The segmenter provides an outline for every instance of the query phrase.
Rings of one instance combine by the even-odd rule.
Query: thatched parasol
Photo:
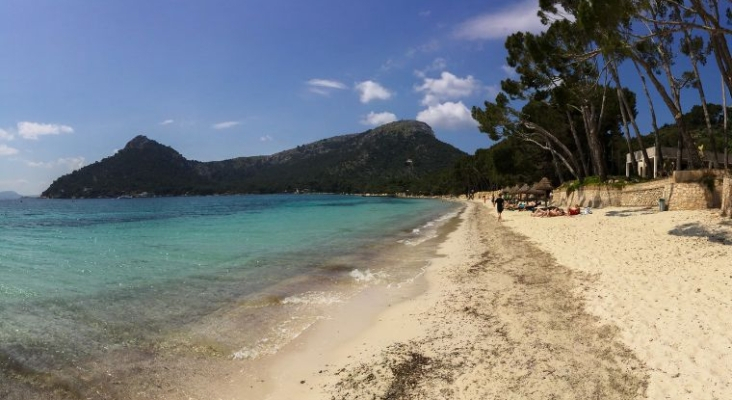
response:
[[[543,191],[549,191],[553,190],[553,185],[552,187],[551,183],[548,178],[544,177],[541,180],[532,186],[532,189]]]
[[[528,184],[524,184],[518,189],[517,193],[521,195],[527,195],[531,189]]]
[[[548,178],[544,177],[540,180],[540,181],[533,185],[531,189],[534,190],[542,192],[545,196],[546,201],[548,206],[549,195],[549,192],[553,190],[553,185],[552,187],[551,183]]]

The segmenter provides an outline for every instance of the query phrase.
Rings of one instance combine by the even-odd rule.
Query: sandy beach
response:
[[[469,202],[420,282],[403,289],[380,288],[340,308],[255,371],[243,369],[217,384],[216,398],[237,399],[724,399],[732,397],[732,298],[732,222],[714,210],[665,212],[649,209],[606,208],[575,217],[534,218],[527,212],[505,212],[501,223],[489,203]]]

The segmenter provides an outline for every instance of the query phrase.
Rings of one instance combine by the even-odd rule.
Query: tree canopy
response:
[[[472,115],[479,123],[479,130],[498,142],[487,157],[483,151],[476,154],[496,180],[506,164],[519,169],[522,162],[507,161],[506,152],[529,144],[541,152],[530,152],[536,164],[550,164],[556,182],[568,178],[581,180],[593,174],[603,181],[612,175],[624,172],[624,154],[640,151],[644,162],[649,163],[646,146],[676,146],[676,169],[716,166],[716,157],[704,164],[702,148],[726,156],[731,148],[726,125],[726,107],[708,103],[701,68],[713,59],[725,89],[732,88],[732,61],[727,42],[732,11],[717,0],[612,0],[602,1],[580,0],[539,0],[539,15],[547,28],[542,33],[516,32],[506,38],[507,64],[515,69],[516,77],[501,81],[502,92],[493,100],[472,109]],[[656,107],[666,107],[674,119],[673,124],[658,128]],[[642,132],[636,119],[640,113],[650,116],[653,132]],[[623,82],[642,81],[640,89],[646,101],[640,102],[637,94]],[[693,90],[700,100],[690,105],[684,102]]]

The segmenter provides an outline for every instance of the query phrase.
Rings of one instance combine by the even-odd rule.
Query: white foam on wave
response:
[[[427,222],[423,225],[417,228],[412,229],[411,234],[412,236],[408,238],[399,240],[398,242],[410,246],[415,246],[438,236],[438,228],[440,227],[450,220],[458,215],[458,211],[454,211],[439,216],[433,220]]]
[[[409,277],[400,281],[396,282],[392,282],[387,285],[387,288],[392,289],[399,289],[404,286],[413,284],[416,280],[426,273],[427,267],[419,268],[415,275]]]
[[[287,297],[280,302],[283,304],[294,304],[317,305],[327,305],[340,303],[344,300],[338,295],[331,292],[307,292],[300,294]]]
[[[293,317],[288,321],[284,322],[272,330],[272,335],[261,339],[251,347],[245,347],[231,354],[231,358],[235,360],[252,360],[267,355],[271,355],[275,354],[288,343],[294,340],[318,321],[326,317],[318,316],[311,319],[305,319],[297,317]]]
[[[362,271],[358,269],[353,269],[349,274],[354,280],[360,283],[368,283],[377,282],[387,278],[387,274],[384,272],[380,272],[374,273],[369,269]]]

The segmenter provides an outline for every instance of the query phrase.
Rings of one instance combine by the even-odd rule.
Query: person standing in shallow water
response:
[[[501,194],[500,193],[497,199],[496,197],[495,204],[498,215],[498,220],[501,220],[501,216],[504,208],[504,199],[503,199]]]

